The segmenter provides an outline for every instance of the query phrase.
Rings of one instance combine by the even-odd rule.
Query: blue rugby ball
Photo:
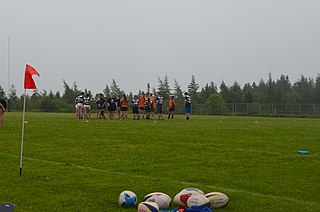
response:
[[[303,154],[304,155],[310,153],[306,150],[299,150],[298,152],[299,154]]]

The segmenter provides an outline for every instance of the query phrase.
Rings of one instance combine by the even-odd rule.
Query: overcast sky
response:
[[[320,0],[314,0],[155,0],[56,0],[52,1],[36,0],[0,0],[0,84],[7,92],[8,88],[8,40],[10,36],[10,83],[15,85],[18,94],[23,94],[23,81],[25,65],[30,64],[40,73],[40,77],[34,77],[39,90],[63,91],[63,79],[71,86],[75,80],[80,90],[87,88],[95,93],[100,92],[115,79],[120,88],[128,92],[137,93],[139,89],[145,90],[148,82],[155,88],[158,84],[157,78],[169,77],[171,89],[175,78],[185,91],[193,74],[200,87],[212,81],[219,86],[223,79],[230,86],[236,81],[243,85],[247,82],[259,82],[261,78],[267,80],[270,71],[274,79],[279,78],[280,74],[288,75],[292,83],[299,79],[301,74],[307,77],[315,78],[320,71]]]

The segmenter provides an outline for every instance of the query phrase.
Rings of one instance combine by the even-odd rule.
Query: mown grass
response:
[[[124,190],[133,190],[140,200],[149,192],[162,191],[173,197],[182,189],[188,187],[197,187],[206,192],[219,191],[227,194],[230,199],[229,205],[217,211],[320,211],[320,158],[319,153],[320,123],[319,119],[295,119],[238,117],[192,116],[191,121],[186,121],[183,116],[176,116],[174,120],[155,121],[111,120],[91,120],[87,123],[75,119],[73,114],[36,113],[27,113],[26,118],[23,173],[22,177],[19,176],[19,168],[22,113],[6,113],[4,126],[0,130],[0,202],[14,202],[17,206],[15,211],[136,211],[136,209],[122,209],[117,203],[119,193]],[[309,150],[309,155],[299,155],[297,151],[303,149]]]

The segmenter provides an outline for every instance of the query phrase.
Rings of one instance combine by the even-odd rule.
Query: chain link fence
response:
[[[266,104],[244,103],[232,103],[228,104],[217,105],[197,104],[192,104],[192,114],[205,115],[218,115],[241,116],[252,116],[275,117],[290,117],[313,118],[320,118],[320,104]],[[179,105],[175,108],[177,113],[183,113],[183,105]]]

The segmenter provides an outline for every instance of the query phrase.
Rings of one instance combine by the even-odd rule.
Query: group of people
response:
[[[157,92],[156,96],[149,92],[146,93],[142,92],[141,96],[135,95],[134,96],[131,103],[133,116],[133,120],[146,119],[154,119],[157,112],[159,120],[164,120],[163,113],[163,109],[164,99],[160,92]],[[95,102],[97,106],[97,119],[106,119],[105,113],[105,109],[109,110],[108,111],[108,115],[109,119],[115,119],[116,111],[118,114],[118,119],[127,119],[128,117],[127,111],[129,103],[126,95],[125,94],[117,96],[114,94],[110,94],[107,100],[101,92]],[[87,123],[91,116],[90,112],[91,110],[91,99],[89,94],[85,94],[82,91],[79,96],[77,96],[75,100],[76,118],[79,119],[85,119]],[[168,119],[173,119],[175,112],[175,104],[176,104],[174,95],[171,95],[168,104],[167,109],[168,115]],[[191,111],[191,98],[187,92],[185,92],[184,97],[185,102],[185,106],[186,120],[189,120]],[[4,114],[7,108],[7,104],[5,100],[0,98],[0,128],[3,124]]]
[[[155,114],[159,115],[158,116],[158,120],[164,120],[163,113],[164,99],[160,92],[157,92],[155,97],[151,92],[142,92],[140,96],[136,95],[135,94],[131,102],[133,118],[133,120],[146,119],[155,119]],[[97,106],[97,119],[106,119],[105,110],[108,110],[108,119],[115,119],[116,112],[119,120],[128,118],[128,110],[129,102],[125,94],[121,95],[117,95],[110,93],[108,98],[105,98],[104,94],[101,92],[95,102]],[[77,97],[75,101],[76,105],[76,119],[84,119],[87,121],[91,117],[90,112],[90,107],[91,99],[89,94],[84,95],[84,92],[80,92],[82,93]],[[176,104],[174,95],[171,95],[167,105],[168,119],[174,119],[175,107]],[[191,98],[187,91],[184,96],[185,100],[185,106],[186,120],[189,120],[190,115],[191,111]]]
[[[91,105],[91,99],[89,94],[85,94],[82,91],[80,95],[76,97],[75,101],[76,117],[78,119],[85,119],[87,122],[90,117],[91,117],[90,112],[91,108],[90,103]]]

